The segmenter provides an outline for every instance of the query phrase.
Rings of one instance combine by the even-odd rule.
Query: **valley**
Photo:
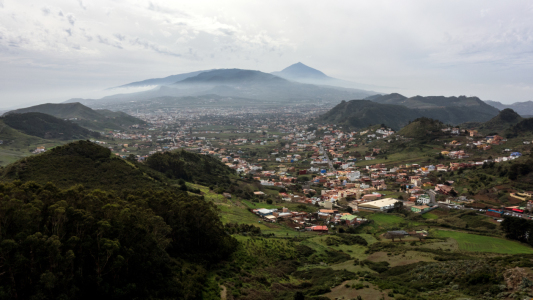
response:
[[[47,188],[58,191],[54,201],[68,201],[68,193],[108,193],[120,198],[123,204],[147,201],[157,195],[175,194],[182,201],[202,201],[212,217],[202,220],[204,235],[221,230],[227,235],[228,252],[208,265],[201,261],[212,255],[208,250],[202,260],[164,246],[166,255],[196,269],[198,285],[185,290],[203,299],[219,299],[223,289],[226,299],[334,299],[442,299],[527,296],[530,291],[522,285],[505,283],[515,271],[529,273],[533,263],[533,249],[523,233],[532,223],[531,170],[533,132],[529,128],[529,121],[506,109],[483,121],[452,125],[415,114],[389,128],[390,118],[375,118],[348,123],[327,116],[338,115],[334,107],[314,105],[247,107],[211,104],[182,107],[170,97],[164,106],[150,106],[149,101],[133,105],[114,104],[106,108],[121,109],[122,113],[110,113],[78,104],[58,104],[56,109],[36,107],[19,113],[51,113],[59,121],[73,123],[68,129],[81,127],[84,138],[57,139],[51,132],[66,133],[62,128],[40,126],[39,132],[6,125],[2,133],[5,160],[0,183],[7,192],[19,184],[26,190]],[[174,218],[184,218],[156,211],[174,229]],[[109,258],[116,262],[125,250],[120,246]],[[33,147],[43,147],[40,154],[29,153]],[[199,226],[193,222],[185,226],[191,230]],[[382,104],[371,104],[379,113]],[[437,276],[434,269],[448,270]],[[526,274],[523,283],[533,278]],[[19,155],[17,149],[28,149]]]

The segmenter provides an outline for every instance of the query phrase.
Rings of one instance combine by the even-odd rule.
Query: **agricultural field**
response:
[[[512,241],[501,238],[471,234],[462,232],[438,230],[436,236],[450,238],[456,241],[461,251],[478,252],[488,252],[506,254],[533,254],[533,248],[515,241]]]

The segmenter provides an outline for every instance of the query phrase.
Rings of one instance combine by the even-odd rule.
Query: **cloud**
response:
[[[70,36],[72,36],[72,32],[71,28],[67,29],[64,31]]]
[[[58,16],[63,17],[64,15],[62,11],[60,10],[59,9]]]
[[[145,49],[153,50],[154,51],[160,54],[173,56],[176,57],[181,57],[182,55],[174,52],[165,47],[161,46],[149,41],[144,40],[139,38],[137,38],[130,40],[130,45],[136,45],[141,46]]]
[[[175,15],[188,16],[188,14],[182,11],[176,9],[172,9],[167,7],[165,7],[155,4],[151,1],[150,1],[148,5],[148,10],[161,13]]]
[[[87,9],[86,4],[85,6],[82,0],[78,0],[78,2],[80,6],[83,10],[86,10]]]
[[[123,41],[126,39],[126,36],[121,34],[117,34],[119,33],[112,35],[118,39],[118,40]]]
[[[51,12],[50,8],[46,7],[42,7],[44,8],[41,8],[42,13],[46,16],[50,14]]]
[[[77,19],[76,18],[72,13],[68,13],[66,16],[68,21],[71,25],[74,25]]]
[[[99,35],[97,35],[97,39],[99,43],[114,47],[119,49],[123,49],[123,48],[120,43],[116,42],[110,41],[106,38]]]

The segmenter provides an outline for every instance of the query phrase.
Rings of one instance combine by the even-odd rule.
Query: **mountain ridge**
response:
[[[81,126],[93,130],[102,130],[107,128],[112,129],[121,129],[134,124],[143,124],[146,122],[122,112],[115,112],[107,110],[94,110],[78,102],[72,103],[48,103],[10,111],[3,115],[29,113],[41,113],[62,119],[68,119]]]

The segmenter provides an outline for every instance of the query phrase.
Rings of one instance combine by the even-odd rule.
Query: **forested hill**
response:
[[[160,189],[166,187],[165,178],[160,174],[147,168],[143,169],[135,164],[114,156],[109,149],[90,142],[82,140],[54,148],[42,154],[25,158],[6,167],[3,172],[1,179],[3,181],[20,180],[24,182],[29,181],[34,181],[41,184],[51,182],[62,188],[67,188],[77,184],[81,184],[90,189],[97,188],[104,190]]]
[[[332,123],[355,128],[364,128],[372,125],[381,124],[391,127],[395,129],[399,129],[404,126],[410,121],[421,116],[418,112],[400,105],[380,104],[367,100],[353,100],[349,101],[343,101],[319,118],[326,123]]]
[[[400,99],[409,99],[398,94],[394,95],[390,95],[396,104],[387,104],[387,101],[381,101],[385,104],[378,103],[379,98],[371,100],[359,100],[343,101],[326,113],[320,117],[321,121],[349,126],[355,128],[365,128],[372,125],[381,124],[391,127],[397,130],[408,124],[408,122],[421,117],[425,117],[435,119],[447,124],[451,124],[456,125],[467,122],[484,122],[489,120],[498,114],[498,110],[483,103],[488,109],[481,109],[476,105],[458,106],[449,105],[447,106],[426,105],[414,106],[419,108],[410,108],[403,103]],[[476,99],[471,102],[477,103]]]
[[[146,162],[147,166],[166,175],[167,177],[175,179],[182,179],[188,181],[192,181],[206,186],[217,185],[218,183],[227,181],[230,176],[235,174],[235,172],[219,160],[211,156],[197,154],[183,150],[173,152],[157,153],[149,157]]]
[[[142,125],[146,123],[139,119],[121,112],[115,112],[107,110],[94,110],[80,103],[64,103],[56,104],[48,103],[8,112],[6,115],[33,112],[37,112],[46,114],[63,119],[69,119],[83,127],[94,130],[115,129],[121,129],[136,124]]]
[[[445,126],[442,122],[428,118],[423,117],[415,120],[411,122],[400,130],[398,134],[405,137],[414,138],[423,138],[427,137],[432,134],[437,135],[442,134],[441,129],[445,127]]]
[[[32,113],[9,114],[1,118],[5,124],[25,134],[46,139],[56,139],[67,140],[82,139],[101,136],[100,134],[89,130],[71,122],[67,121],[42,113]]]

